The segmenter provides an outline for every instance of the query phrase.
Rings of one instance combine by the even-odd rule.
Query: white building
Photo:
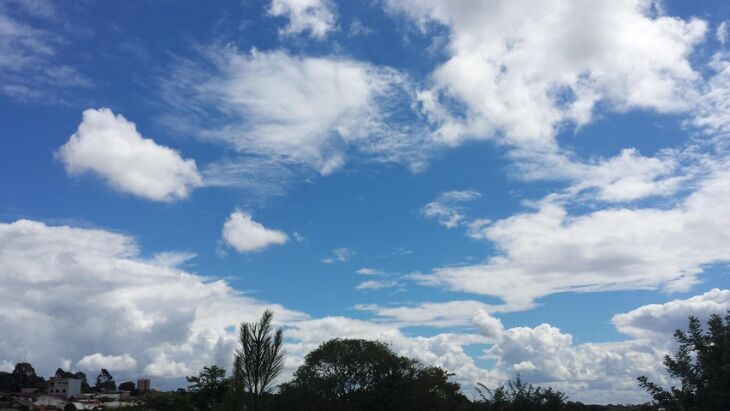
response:
[[[59,396],[66,398],[77,397],[81,394],[81,380],[72,378],[50,377],[48,387],[48,394]]]

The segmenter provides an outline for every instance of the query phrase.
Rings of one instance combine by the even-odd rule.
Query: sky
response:
[[[574,400],[596,403],[648,402],[635,379],[642,374],[662,385],[672,384],[660,362],[673,349],[672,331],[686,326],[689,315],[705,318],[730,309],[730,3],[713,1],[423,0],[278,0],[155,2],[0,0],[0,370],[11,370],[16,362],[29,361],[46,377],[61,367],[95,376],[103,366],[120,381],[146,375],[161,389],[185,386],[184,378],[213,363],[230,369],[239,323],[255,320],[269,307],[286,338],[285,382],[310,350],[331,338],[368,338],[387,342],[395,352],[449,370],[470,396],[477,381],[492,387],[518,373],[528,382],[563,390]]]

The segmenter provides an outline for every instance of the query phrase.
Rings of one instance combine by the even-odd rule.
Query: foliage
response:
[[[226,379],[226,370],[215,365],[209,367],[205,366],[198,376],[186,377],[187,382],[190,384],[188,390],[191,394],[192,400],[198,410],[203,411],[211,410],[214,407],[222,403],[227,392],[229,383]]]
[[[251,323],[242,323],[240,330],[240,346],[236,353],[233,374],[233,387],[228,403],[230,409],[237,410],[242,408],[244,399],[247,399],[249,409],[254,411],[258,410],[265,394],[271,387],[274,380],[282,370],[285,353],[283,349],[283,332],[281,328],[273,332],[272,328],[273,312],[267,309],[263,314],[259,322]]]
[[[680,380],[681,384],[679,388],[673,386],[667,390],[650,381],[644,376],[639,377],[640,386],[646,389],[652,396],[655,402],[671,410],[713,410],[730,409],[730,312],[724,319],[718,315],[712,315],[707,322],[707,331],[703,332],[700,321],[694,316],[689,317],[688,331],[676,330],[673,337],[680,344],[674,358],[668,355],[664,358],[664,364],[670,376]]]
[[[11,374],[11,387],[12,391],[20,391],[21,388],[31,388],[42,389],[44,388],[45,380],[41,377],[37,376],[33,367],[30,363],[22,362],[16,364]]]
[[[536,387],[523,381],[518,373],[515,378],[507,382],[507,385],[501,385],[493,390],[478,382],[477,390],[481,398],[477,403],[479,405],[477,409],[488,411],[494,410],[507,411],[542,411],[540,410],[550,411],[563,409],[567,397],[564,393],[549,388]]]
[[[116,384],[112,376],[107,369],[101,369],[101,373],[97,376],[95,388],[99,391],[116,391]]]
[[[384,343],[357,339],[335,339],[324,343],[306,356],[304,364],[296,371],[293,382],[282,384],[278,409],[323,410],[451,410],[465,409],[468,401],[459,391],[459,385],[448,381],[449,374],[437,367],[422,367],[417,361],[396,355]]]

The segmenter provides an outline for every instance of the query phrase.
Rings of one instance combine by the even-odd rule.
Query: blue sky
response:
[[[730,154],[728,150],[730,74],[730,5],[712,1],[528,2],[414,0],[361,2],[282,0],[208,3],[56,2],[0,1],[0,245],[0,326],[0,369],[29,360],[45,375],[60,367],[92,373],[104,366],[123,379],[146,374],[162,387],[173,387],[206,364],[229,366],[238,322],[256,319],[265,307],[273,307],[288,339],[287,374],[293,371],[307,352],[329,337],[372,338],[389,342],[395,351],[449,369],[468,392],[476,382],[495,384],[519,371],[528,381],[559,388],[578,400],[605,402],[647,401],[633,380],[641,374],[669,384],[659,364],[671,345],[671,332],[692,315],[704,316],[730,308],[727,271],[730,252]]]

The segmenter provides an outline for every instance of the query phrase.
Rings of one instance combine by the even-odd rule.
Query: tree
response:
[[[491,389],[480,383],[477,384],[477,391],[481,398],[477,402],[479,410],[522,411],[555,411],[563,409],[567,397],[564,393],[550,388],[535,387],[531,384],[524,382],[519,374],[512,380],[508,381],[506,386],[503,384],[494,389]]]
[[[33,366],[29,363],[24,362],[16,364],[11,375],[12,387],[13,391],[19,391],[23,388],[41,388],[45,380],[41,377],[37,376]]]
[[[192,394],[192,399],[199,410],[203,411],[210,410],[219,404],[223,402],[225,396],[228,389],[228,382],[226,379],[226,370],[215,365],[209,367],[205,366],[198,376],[186,377],[187,382],[190,384],[188,389]]]
[[[639,385],[650,393],[656,403],[672,410],[711,410],[730,409],[730,312],[723,318],[716,314],[710,316],[707,322],[707,332],[703,331],[699,320],[693,316],[689,317],[688,332],[677,329],[673,335],[679,346],[674,358],[668,355],[664,358],[664,364],[670,376],[679,380],[682,385],[678,388],[674,386],[667,390],[650,381],[645,375],[638,378]]]
[[[384,343],[357,339],[335,339],[326,342],[306,356],[305,362],[295,373],[293,382],[281,385],[280,409],[318,410],[456,410],[465,408],[469,401],[459,391],[459,385],[448,381],[449,373],[437,367],[423,367],[417,361],[396,355]]]
[[[247,397],[250,410],[257,411],[262,398],[269,389],[282,368],[285,353],[283,349],[283,330],[280,328],[273,332],[272,328],[273,312],[267,309],[263,314],[259,322],[241,324],[239,340],[240,346],[236,353],[236,360],[234,364],[233,379],[235,386],[232,391],[234,398],[232,402],[235,409],[241,409],[243,399]],[[245,396],[240,394],[245,391]]]
[[[128,391],[134,394],[136,391],[136,386],[134,382],[132,381],[127,381],[119,384],[117,388],[121,391]]]
[[[116,391],[116,384],[112,376],[107,369],[102,368],[100,373],[97,377],[95,386],[97,390],[102,391]]]

